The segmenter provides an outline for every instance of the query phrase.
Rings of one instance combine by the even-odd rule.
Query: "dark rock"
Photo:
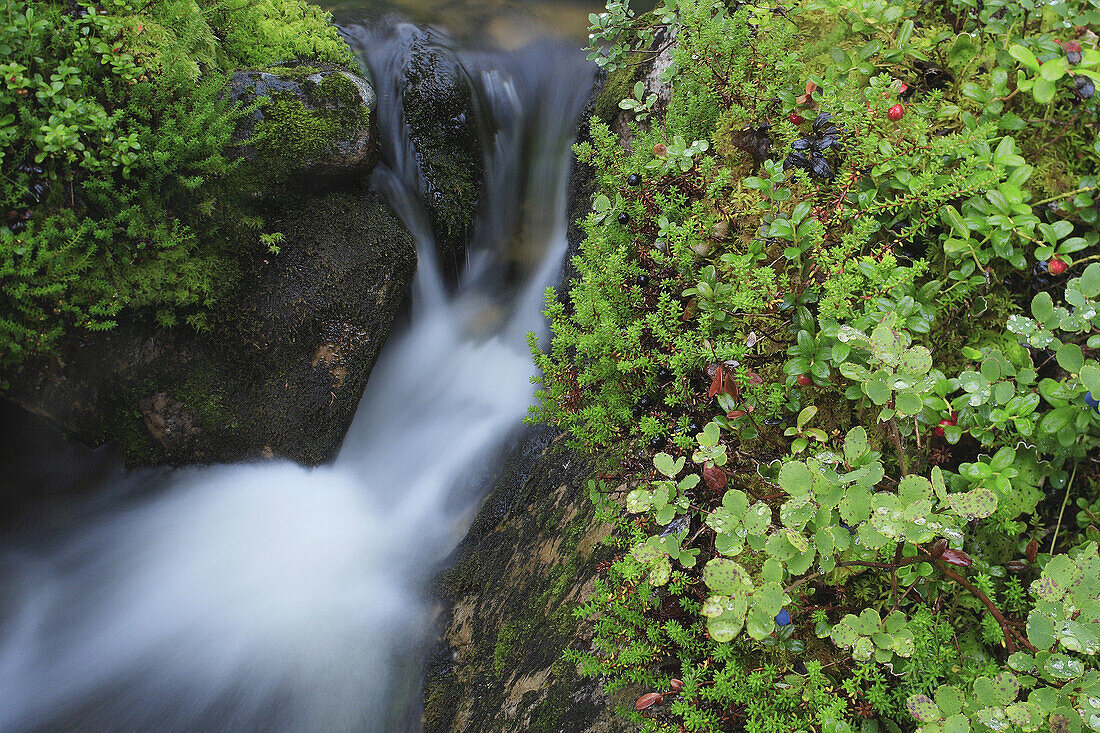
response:
[[[416,262],[412,239],[374,193],[358,186],[266,210],[265,221],[284,236],[278,255],[250,252],[241,258],[238,285],[216,308],[205,333],[183,326],[164,328],[137,316],[107,332],[73,331],[52,360],[26,365],[11,378],[6,398],[48,417],[88,445],[115,443],[130,464],[213,462],[284,456],[310,465],[333,457],[351,421],[376,358],[407,291]]]
[[[567,450],[564,440],[555,440],[531,463],[515,460],[498,482],[457,553],[457,562],[437,580],[438,591],[446,604],[441,642],[428,661],[425,678],[423,723],[425,733],[505,733],[565,731],[572,733],[611,733],[634,728],[614,715],[613,706],[634,700],[641,691],[629,690],[608,698],[601,692],[599,681],[580,677],[574,665],[560,659],[564,649],[589,644],[590,623],[574,618],[572,610],[590,594],[598,561],[610,559],[610,548],[600,543],[610,527],[596,519],[586,488],[598,462]]]
[[[482,160],[473,99],[458,63],[442,44],[434,42],[431,30],[402,26],[403,55],[402,80],[404,115],[421,174],[423,194],[443,262],[455,261],[465,246],[477,207],[482,179]]]

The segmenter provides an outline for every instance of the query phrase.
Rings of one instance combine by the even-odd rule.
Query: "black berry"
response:
[[[649,285],[650,279],[649,275],[644,273],[639,275],[638,275],[635,281],[636,285],[640,287],[645,287]]]
[[[671,371],[666,368],[662,367],[657,370],[656,377],[659,382],[665,382],[669,381],[672,377]]]
[[[1074,92],[1080,99],[1085,100],[1089,99],[1095,94],[1095,85],[1091,78],[1081,75],[1077,75],[1074,80]]]
[[[649,448],[652,450],[656,450],[660,448],[664,445],[665,441],[664,437],[658,436],[654,436],[649,442]]]
[[[631,186],[639,186],[642,182],[642,178],[639,174],[633,173],[627,177],[627,184]]]
[[[652,407],[653,403],[653,398],[649,395],[643,395],[638,401],[638,405],[645,409]]]
[[[620,225],[625,225],[629,223],[630,219],[630,214],[623,212],[618,215],[617,219]]]

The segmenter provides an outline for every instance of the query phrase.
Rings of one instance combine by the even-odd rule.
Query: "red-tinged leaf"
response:
[[[972,565],[973,560],[968,554],[960,550],[947,547],[944,551],[940,559],[950,564],[961,567],[968,567]]]
[[[739,418],[747,414],[745,410],[738,409],[734,409],[727,412],[727,418],[732,419]]]
[[[704,481],[708,487],[714,491],[719,492],[725,489],[728,483],[728,477],[724,470],[717,466],[713,465],[709,463],[703,466],[702,474]]]
[[[713,398],[723,390],[724,384],[724,373],[721,367],[719,365],[715,370],[708,392],[708,398]]]
[[[1025,556],[1030,563],[1036,563],[1039,545],[1037,540],[1031,540],[1027,545],[1025,551]]]
[[[817,90],[817,85],[811,81],[807,81],[805,88],[805,93],[796,97],[796,102],[800,105],[806,105],[811,99],[813,92]]]
[[[941,558],[947,549],[947,539],[940,538],[935,540],[930,547],[929,552],[934,558]]]
[[[750,370],[748,373],[749,383],[752,386],[758,386],[763,384],[764,382],[763,378],[758,374]]]
[[[725,391],[733,397],[735,401],[740,401],[742,397],[739,384],[736,379],[735,375],[729,369],[725,370],[725,381],[726,389]]]
[[[683,688],[684,684],[680,679],[674,678],[670,680],[670,686],[671,690],[675,692],[679,692]]]
[[[640,711],[645,710],[655,705],[659,705],[663,703],[663,697],[660,693],[652,692],[643,695],[639,697],[635,704],[635,710]]]

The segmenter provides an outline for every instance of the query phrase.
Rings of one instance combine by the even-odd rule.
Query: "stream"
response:
[[[430,580],[463,536],[488,488],[486,477],[506,441],[517,431],[532,396],[532,364],[524,334],[543,329],[542,291],[560,278],[565,250],[569,148],[593,72],[575,46],[542,40],[514,50],[463,50],[437,30],[431,40],[456,56],[468,79],[480,112],[486,175],[466,268],[456,284],[447,285],[436,264],[435,247],[419,193],[419,172],[403,126],[396,70],[414,27],[393,22],[380,29],[345,25],[344,30],[363,54],[376,84],[383,156],[372,180],[417,239],[418,258],[409,325],[387,342],[337,459],[313,470],[286,461],[110,473],[95,498],[60,530],[24,532],[0,546],[0,731],[419,731],[420,670],[434,632]]]

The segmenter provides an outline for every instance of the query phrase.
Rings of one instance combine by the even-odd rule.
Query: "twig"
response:
[[[890,434],[894,442],[902,476],[906,476],[908,472],[907,469],[906,460],[901,438],[896,422],[896,418],[891,418],[887,423]]]
[[[1033,654],[1038,651],[1026,637],[1022,636],[1013,630],[995,604],[978,588],[963,577],[949,568],[945,562],[937,558],[932,558],[929,554],[927,557],[937,566],[944,575],[954,581],[973,594],[981,602],[1000,625],[1005,638],[1006,646],[1009,653],[1015,652],[1015,645],[1012,638],[1015,638]]]
[[[1062,521],[1064,510],[1066,506],[1072,485],[1075,478],[1077,467],[1075,462],[1069,481],[1067,483],[1063,499],[1058,516],[1056,527],[1053,536],[1048,553],[1053,554]]]

